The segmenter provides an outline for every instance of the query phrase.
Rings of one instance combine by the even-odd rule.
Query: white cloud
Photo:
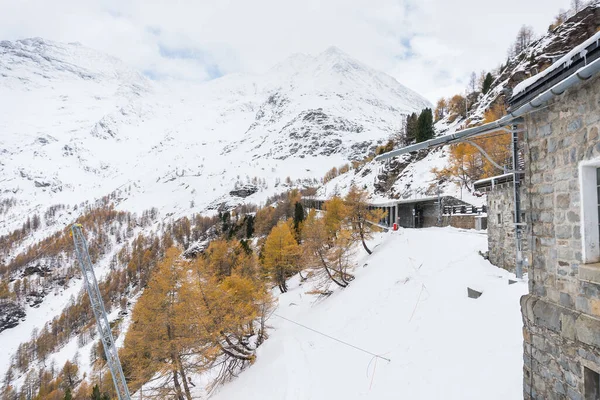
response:
[[[331,45],[336,45],[354,57],[397,78],[400,82],[423,94],[433,102],[440,96],[452,94],[463,89],[471,71],[489,70],[504,61],[506,51],[520,26],[524,24],[532,25],[537,33],[543,33],[560,7],[568,6],[569,0],[505,0],[501,2],[486,0],[311,0],[299,1],[277,0],[188,0],[170,1],[148,0],[0,0],[0,38],[10,40],[36,36],[67,42],[76,41],[118,57],[142,71],[151,71],[153,75],[190,79],[210,79],[216,72],[263,72],[292,53],[318,53]]]

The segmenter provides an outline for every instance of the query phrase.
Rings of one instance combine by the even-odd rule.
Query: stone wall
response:
[[[588,81],[571,88],[545,108],[526,117],[526,172],[523,201],[527,206],[531,235],[530,248],[527,254],[530,263],[529,282],[529,293],[521,301],[524,325],[524,399],[586,399],[584,373],[591,371],[600,372],[600,265],[583,264],[581,228],[581,203],[579,175],[579,162],[586,160],[600,160],[600,144],[598,132],[600,119],[600,77],[596,76]]]
[[[456,215],[444,215],[442,218],[442,226],[451,226],[456,228],[467,229],[475,229],[475,218],[478,214],[466,215],[460,215],[454,214]]]
[[[512,272],[515,272],[516,249],[514,221],[514,192],[512,183],[505,183],[496,186],[487,193],[488,223],[488,239],[489,259],[492,264]],[[526,251],[527,247],[527,232],[524,232],[522,240],[522,249]],[[522,201],[521,208],[523,219],[526,222],[526,204]]]

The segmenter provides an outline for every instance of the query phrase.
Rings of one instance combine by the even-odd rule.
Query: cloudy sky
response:
[[[293,53],[317,54],[333,44],[360,61],[388,73],[404,84],[433,100],[463,90],[471,71],[491,70],[505,60],[507,50],[521,24],[531,25],[538,34],[544,33],[560,8],[568,8],[570,0],[236,0],[0,0],[0,40],[12,40],[35,36],[66,42],[75,41],[118,57],[155,79],[171,78],[201,80],[211,79],[232,72],[261,73]]]

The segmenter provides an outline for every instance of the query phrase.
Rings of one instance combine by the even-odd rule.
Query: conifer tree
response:
[[[344,203],[341,197],[335,196],[329,200],[325,202],[324,207],[325,212],[324,219],[323,217],[326,231],[329,238],[333,238],[340,229],[343,222],[348,216],[348,209]]]
[[[235,265],[237,255],[234,249],[228,241],[224,240],[213,240],[210,244],[206,251],[208,258],[208,267],[215,276],[222,278],[231,275]]]
[[[435,111],[435,120],[436,122],[440,120],[445,117],[448,108],[448,104],[446,99],[442,97],[437,101]]]
[[[425,141],[430,139],[434,137],[433,121],[433,117],[431,109],[425,108],[419,116],[417,122],[416,141],[417,143]]]
[[[299,238],[300,234],[301,225],[305,218],[304,209],[304,208],[301,203],[299,201],[295,203],[294,214],[294,218],[293,222],[294,224],[294,228],[297,238],[298,236]]]
[[[195,272],[194,286],[195,294],[190,304],[195,313],[195,320],[200,329],[202,336],[206,338],[200,354],[204,367],[208,368],[216,364],[220,366],[218,375],[210,386],[209,390],[233,376],[241,369],[253,362],[255,358],[255,348],[266,338],[265,327],[265,322],[272,310],[273,300],[258,276],[240,276],[238,265],[230,276],[219,278],[211,273],[208,259],[198,258],[192,267]],[[255,335],[256,339],[254,344],[248,342],[248,338]]]
[[[406,120],[405,131],[405,145],[408,145],[414,143],[416,139],[417,129],[418,115],[414,112],[409,116],[408,116]]]
[[[348,271],[350,267],[347,256],[351,246],[351,234],[339,224],[337,229],[332,236],[326,224],[327,215],[323,218],[318,218],[315,211],[311,209],[305,221],[302,233],[303,238],[302,251],[307,263],[311,265],[317,278],[321,278],[325,280],[329,280],[342,287],[346,287],[354,277]],[[343,247],[346,252],[340,251],[339,247]]]
[[[101,400],[101,395],[100,390],[97,384],[93,387],[92,391],[91,400]]]
[[[348,209],[348,218],[354,232],[360,239],[365,250],[368,254],[372,254],[372,252],[368,247],[365,240],[370,239],[377,223],[384,217],[385,212],[379,209],[373,210],[369,209],[368,202],[368,197],[369,195],[367,191],[359,188],[353,184],[350,188],[348,193],[345,198],[345,202]]]
[[[191,395],[188,383],[187,374],[195,369],[189,358],[194,350],[201,347],[204,339],[191,322],[194,318],[193,310],[189,305],[192,301],[192,291],[187,277],[187,268],[177,259],[179,252],[176,248],[171,248],[167,252],[164,260],[158,264],[143,294],[133,310],[133,323],[127,335],[122,356],[125,371],[134,388],[139,386],[156,374],[166,379],[167,383],[158,395],[167,396],[175,394],[176,398],[191,400]]]
[[[493,77],[489,71],[486,75],[484,80],[483,81],[482,88],[481,90],[483,94],[486,94],[490,89],[493,82]]]
[[[72,395],[71,390],[68,386],[65,391],[64,400],[71,400],[73,399]]]
[[[298,269],[299,251],[299,247],[287,223],[281,221],[277,226],[273,228],[266,240],[263,251],[264,265],[269,276],[272,282],[277,285],[282,293],[287,292],[287,288],[286,279],[290,276]]]
[[[252,215],[246,215],[246,238],[251,238],[254,233],[254,221],[255,217]]]

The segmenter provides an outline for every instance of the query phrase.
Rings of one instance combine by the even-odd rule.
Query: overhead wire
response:
[[[347,346],[370,355],[376,358],[379,358],[386,361],[391,362],[391,359],[387,358],[364,349],[334,337],[323,332],[317,330],[295,321],[277,314],[273,313],[272,315],[287,321],[308,330]]]

